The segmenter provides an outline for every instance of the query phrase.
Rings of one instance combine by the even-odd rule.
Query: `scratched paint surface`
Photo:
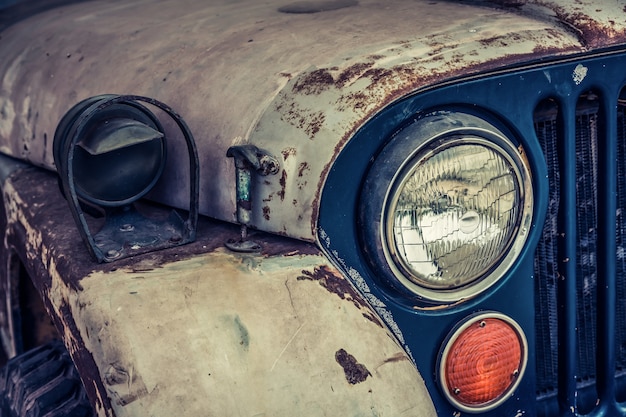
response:
[[[599,7],[588,2],[528,1],[522,8],[496,8],[492,3],[474,4],[401,0],[386,1],[362,0],[341,8],[315,13],[283,13],[278,10],[291,2],[285,0],[228,2],[214,0],[210,7],[198,0],[101,1],[70,6],[44,13],[1,32],[0,50],[0,151],[54,169],[51,150],[55,127],[64,112],[81,99],[101,93],[145,94],[169,104],[188,121],[200,148],[201,213],[229,221],[235,221],[234,163],[224,155],[228,146],[250,142],[282,159],[280,173],[256,181],[251,225],[263,230],[314,241],[319,192],[331,163],[353,133],[385,105],[412,92],[447,79],[540,58],[586,51],[602,45],[624,42],[624,4]],[[186,206],[187,193],[180,185],[185,170],[174,162],[153,197],[170,204]],[[170,145],[170,161],[185,160],[184,147]]]
[[[198,241],[188,245],[139,256],[108,264],[96,264],[90,259],[67,212],[67,202],[55,190],[56,178],[51,173],[33,168],[18,171],[2,184],[8,219],[8,242],[20,253],[37,286],[86,383],[87,390],[101,416],[187,416],[210,415],[222,416],[367,415],[395,416],[399,415],[434,416],[434,410],[423,382],[411,359],[384,325],[381,318],[315,247],[306,243],[269,235],[251,235],[263,244],[263,251],[255,255],[234,255],[224,248],[224,241],[238,233],[238,227],[202,219]]]
[[[237,257],[221,249],[210,254],[143,272],[118,271],[106,274],[95,273],[81,281],[83,292],[72,292],[60,282],[54,281],[49,295],[55,304],[68,304],[87,348],[94,356],[117,416],[149,415],[160,416],[183,415],[282,416],[304,415],[311,416],[366,415],[396,416],[405,411],[409,415],[435,415],[420,377],[405,354],[378,322],[362,315],[372,313],[364,304],[359,307],[311,280],[298,280],[303,271],[311,272],[326,260],[319,257],[278,257],[269,259],[253,256]]]

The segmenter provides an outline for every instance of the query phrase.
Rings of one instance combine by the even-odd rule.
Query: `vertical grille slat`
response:
[[[616,273],[617,277],[626,277],[626,101],[620,101],[617,110],[617,141],[616,145],[617,151],[617,198],[616,221]],[[616,329],[616,367],[619,372],[626,372],[626,326],[618,326]],[[616,320],[626,321],[626,279],[618,279],[616,284],[617,310]],[[622,402],[626,401],[626,394],[618,391],[618,401]]]
[[[598,399],[606,407],[612,407],[615,403],[616,348],[615,344],[616,314],[616,237],[615,232],[617,223],[616,216],[617,207],[616,200],[617,165],[616,161],[617,115],[615,103],[605,103],[599,117],[600,125],[594,128],[602,139],[598,144],[599,155],[598,198],[598,210],[600,214],[598,221],[597,291],[598,295],[597,334],[597,360],[596,367]]]
[[[576,224],[568,220],[576,217],[577,178],[576,173],[576,148],[575,109],[572,102],[563,101],[562,110],[557,121],[561,120],[562,142],[557,144],[557,152],[560,158],[561,168],[561,190],[559,212],[557,219],[558,229],[557,242],[557,288],[558,324],[557,331],[559,343],[558,370],[558,399],[562,410],[574,410],[576,398],[576,366],[578,343],[576,335],[576,320],[577,316],[576,299],[576,288],[577,280],[570,279],[576,276],[576,249],[577,229]]]
[[[622,278],[626,272],[626,142],[626,126],[625,107],[622,101],[616,106],[612,94],[589,92],[577,98],[559,97],[545,101],[536,108],[534,118],[536,135],[544,153],[548,171],[549,199],[546,221],[535,257],[535,269],[537,389],[538,401],[548,404],[543,410],[559,408],[562,416],[604,412],[617,409],[617,401],[626,400],[626,330],[616,327],[616,322],[626,320],[626,284]]]

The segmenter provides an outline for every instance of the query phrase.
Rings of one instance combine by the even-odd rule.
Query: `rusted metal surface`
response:
[[[350,354],[343,349],[340,349],[336,352],[335,357],[336,361],[341,365],[344,370],[345,375],[347,381],[351,384],[357,384],[365,381],[368,377],[372,376],[371,372],[362,364],[357,362],[357,360]]]
[[[7,243],[19,250],[43,297],[84,380],[89,395],[101,416],[179,416],[220,415],[239,416],[262,415],[284,416],[303,415],[390,415],[435,416],[435,410],[420,376],[404,350],[381,324],[379,317],[316,248],[306,243],[260,233],[255,238],[263,243],[264,252],[252,255],[231,254],[222,245],[225,237],[239,232],[236,226],[205,220],[201,224],[198,241],[184,247],[146,254],[111,264],[96,264],[89,258],[70,219],[63,215],[67,203],[53,190],[57,183],[54,174],[30,167],[12,174],[2,186],[8,212]]]
[[[575,1],[561,0],[530,0],[526,12],[542,16],[551,16],[554,21],[563,24],[578,35],[581,44],[590,49],[606,47],[624,43],[626,39],[626,1],[606,1],[600,2],[592,0],[579,0]]]
[[[252,144],[282,157],[279,175],[255,179],[250,227],[313,241],[319,192],[334,158],[357,129],[388,104],[422,88],[460,76],[492,70],[533,60],[580,52],[624,42],[624,2],[613,2],[606,6],[584,2],[528,1],[524,6],[506,7],[489,2],[414,1],[410,0],[341,2],[344,7],[325,7],[305,13],[285,13],[278,10],[295,2],[285,0],[228,2],[189,0],[142,0],[131,2],[93,2],[60,8],[12,26],[0,34],[0,151],[53,170],[51,147],[54,130],[63,113],[82,98],[104,93],[136,94],[153,97],[168,104],[185,118],[198,141],[201,170],[200,212],[232,223],[236,220],[235,170],[225,151],[232,145]],[[182,171],[167,172],[153,197],[168,204],[182,205],[187,195],[178,186]],[[184,150],[168,149],[169,158],[184,160]]]

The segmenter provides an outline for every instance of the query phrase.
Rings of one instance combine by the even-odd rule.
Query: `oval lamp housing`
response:
[[[162,127],[157,118],[145,107],[135,102],[121,102],[98,109],[98,103],[108,99],[112,96],[107,95],[90,98],[77,104],[63,117],[55,133],[54,146],[55,163],[60,175],[68,174],[69,164],[72,164],[73,178],[77,196],[84,203],[101,207],[118,207],[130,204],[143,196],[153,188],[164,170],[166,158],[166,142]],[[78,128],[80,131],[73,152],[66,152]],[[61,157],[70,154],[71,158]]]

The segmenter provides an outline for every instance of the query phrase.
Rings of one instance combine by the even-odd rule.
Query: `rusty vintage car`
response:
[[[626,416],[626,2],[622,0],[465,0],[179,0],[37,1],[0,1],[0,178],[3,197],[0,260],[0,338],[7,362],[0,374],[0,415],[5,416],[570,416]]]

